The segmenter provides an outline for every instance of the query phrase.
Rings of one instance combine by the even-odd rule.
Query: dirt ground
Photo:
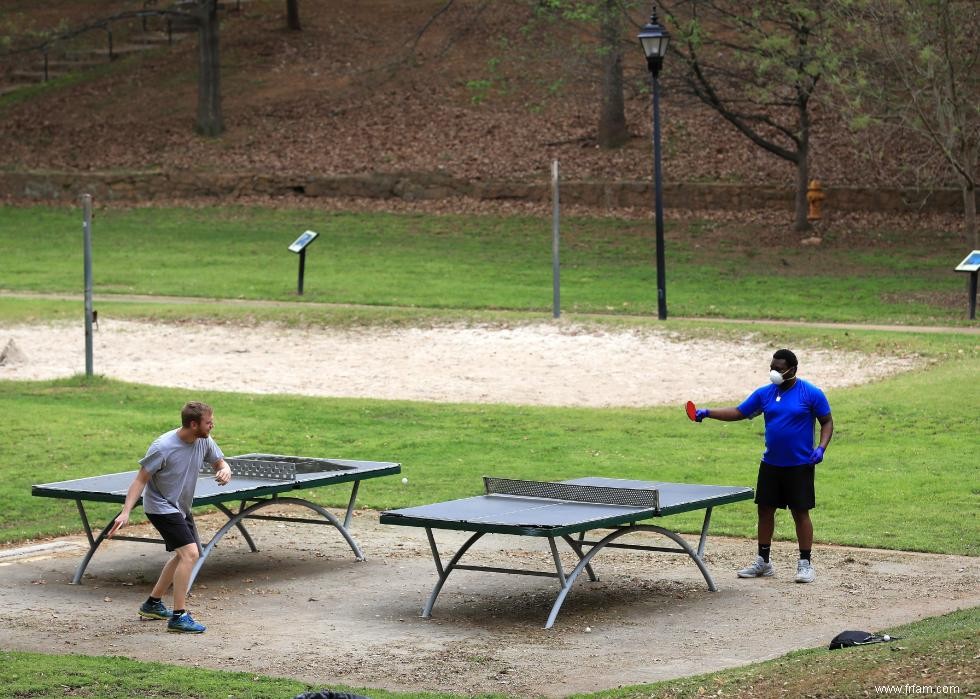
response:
[[[872,630],[980,604],[980,562],[973,558],[820,546],[815,549],[816,584],[794,584],[796,552],[792,544],[775,545],[776,577],[738,581],[733,572],[755,555],[752,541],[709,539],[707,561],[720,591],[712,594],[687,556],[606,550],[593,561],[600,582],[579,578],[551,631],[542,629],[558,586],[553,579],[457,571],[449,579],[428,622],[417,616],[437,578],[423,530],[379,525],[376,511],[356,515],[352,529],[368,559],[358,563],[332,527],[264,522],[249,524],[261,551],[252,555],[237,534],[227,536],[202,569],[190,606],[210,631],[200,638],[168,635],[160,622],[142,622],[135,613],[166,557],[162,548],[124,541],[111,542],[97,553],[81,586],[67,584],[86,547],[83,536],[47,541],[42,549],[0,551],[0,646],[11,649],[114,655],[298,678],[313,684],[555,697],[721,669],[779,656],[793,649],[825,645],[836,633],[851,628]],[[764,381],[772,350],[747,334],[742,343],[687,341],[663,332],[596,332],[565,324],[330,331],[260,329],[267,340],[257,348],[254,329],[105,321],[96,334],[96,371],[121,379],[190,388],[435,400],[533,403],[551,405],[648,405],[736,399]],[[0,379],[50,378],[78,373],[84,338],[75,325],[0,327],[0,347],[14,339],[20,356],[0,368]],[[800,374],[828,388],[858,383],[915,366],[915,358],[861,356],[797,347],[804,363]],[[479,542],[464,562],[505,567],[551,568],[545,542],[492,535]],[[463,534],[438,532],[444,556],[463,540]],[[203,518],[201,532],[213,532],[222,523],[220,514]],[[637,537],[664,546],[654,534]]]
[[[685,340],[662,330],[601,331],[563,322],[507,326],[448,326],[423,328],[289,329],[272,325],[245,328],[225,325],[166,324],[106,319],[94,334],[94,372],[127,381],[194,389],[453,402],[481,402],[595,407],[681,404],[689,398],[704,404],[714,401],[739,401],[768,379],[768,364],[774,349],[747,333],[741,341]],[[20,360],[0,365],[0,379],[49,379],[85,372],[84,333],[79,323],[0,327],[0,350],[13,340]],[[828,390],[877,379],[917,366],[915,357],[869,356],[836,350],[797,348],[801,361],[800,375]]]
[[[59,551],[0,562],[0,645],[9,649],[113,655],[297,678],[321,687],[339,684],[397,690],[425,690],[555,697],[694,674],[772,658],[798,648],[822,646],[845,628],[872,630],[980,604],[980,562],[973,558],[819,546],[814,551],[818,580],[806,586],[793,583],[796,554],[793,544],[776,544],[773,557],[778,573],[769,579],[738,580],[733,571],[755,554],[752,542],[709,538],[707,560],[719,590],[712,594],[686,555],[606,550],[592,561],[600,582],[577,581],[551,631],[543,628],[558,585],[552,579],[458,571],[450,577],[428,621],[417,616],[437,577],[422,529],[379,525],[376,512],[363,511],[353,521],[353,531],[368,559],[358,563],[332,527],[262,522],[248,525],[261,551],[251,554],[237,534],[227,536],[202,569],[190,606],[209,631],[199,638],[166,634],[162,622],[140,621],[135,612],[165,559],[163,548],[130,542],[111,542],[97,553],[81,586],[67,584],[86,546],[82,536],[57,540]],[[546,544],[523,537],[490,536],[478,543],[464,563],[552,570]],[[451,551],[464,539],[458,532],[436,532],[441,551]],[[202,521],[202,532],[214,531],[221,523],[217,515]],[[659,546],[670,542],[645,533],[636,538]]]

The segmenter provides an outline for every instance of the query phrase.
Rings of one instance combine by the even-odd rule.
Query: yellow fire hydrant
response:
[[[826,196],[822,190],[820,180],[814,179],[809,182],[807,194],[808,208],[807,220],[811,222],[821,220],[822,216],[821,208],[822,203]]]

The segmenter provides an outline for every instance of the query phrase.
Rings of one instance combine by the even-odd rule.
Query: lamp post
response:
[[[646,58],[651,77],[653,108],[653,144],[655,204],[658,307],[658,318],[666,321],[667,315],[665,279],[665,260],[663,220],[660,119],[659,114],[659,85],[658,78],[671,36],[657,20],[656,6],[654,4],[650,20],[641,30],[638,36]]]

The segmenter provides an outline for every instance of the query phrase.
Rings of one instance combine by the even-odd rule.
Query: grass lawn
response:
[[[964,279],[950,270],[963,256],[958,236],[942,231],[829,233],[819,249],[764,240],[750,224],[722,224],[693,219],[668,222],[667,275],[670,314],[702,319],[662,324],[678,336],[736,338],[751,333],[780,345],[919,355],[927,360],[921,370],[829,394],[837,428],[826,461],[818,467],[817,542],[980,556],[980,497],[975,454],[976,416],[969,403],[957,399],[980,373],[980,349],[975,336],[726,325],[724,318],[965,325]],[[187,295],[188,305],[100,300],[100,310],[120,317],[248,323],[267,321],[309,327],[540,320],[551,304],[550,228],[548,219],[342,213],[235,208],[98,210],[94,233],[96,294]],[[360,505],[380,509],[475,494],[483,474],[546,480],[591,475],[753,485],[762,442],[762,422],[690,424],[679,407],[639,409],[571,409],[212,393],[201,397],[216,407],[217,439],[228,454],[261,451],[400,461],[412,484],[405,488],[397,478],[373,479],[360,490]],[[80,531],[72,502],[30,497],[30,484],[132,469],[151,438],[172,427],[186,391],[78,377],[59,381],[0,382],[1,543]],[[963,695],[980,690],[976,660],[980,611],[972,609],[890,630],[902,642],[842,651],[804,650],[767,663],[656,685],[615,689],[602,697],[695,697],[874,696],[876,685],[957,686]],[[140,663],[125,659],[0,652],[0,696],[161,697],[215,697],[288,697],[310,688],[291,680]],[[563,230],[562,297],[565,311],[605,314],[582,319],[607,328],[657,325],[651,224],[611,219],[566,219]],[[80,213],[75,209],[0,206],[0,289],[75,294],[81,291]],[[0,324],[82,318],[78,302],[2,297]],[[737,503],[714,513],[712,532],[752,538],[756,521],[752,503]],[[285,247],[307,227],[322,233],[309,251],[305,297],[295,297],[296,259]],[[344,494],[326,489],[301,495],[326,505],[341,506]],[[699,516],[690,513],[674,519],[679,531],[698,532]],[[108,520],[115,507],[92,507],[95,522]],[[439,696],[371,691],[373,697]],[[206,299],[237,299],[253,303],[217,305]],[[792,537],[788,523],[780,523],[776,537]]]
[[[106,207],[97,211],[93,229],[95,293],[173,295],[219,298],[296,300],[297,257],[286,249],[301,231],[311,227],[322,235],[308,250],[304,301],[450,309],[499,309],[549,311],[552,301],[550,222],[548,218],[321,212],[237,207],[184,209]],[[793,236],[770,241],[752,224],[723,224],[694,218],[671,220],[667,230],[667,285],[669,313],[676,316],[929,324],[967,324],[964,278],[951,270],[963,255],[958,236],[948,231],[924,231],[915,236],[899,230],[829,232],[822,247],[801,247]],[[609,218],[569,219],[564,222],[562,252],[562,301],[565,311],[640,314],[655,314],[657,288],[650,222]],[[77,209],[0,206],[0,288],[25,291],[80,292],[82,276],[81,216]]]
[[[362,506],[381,509],[476,494],[483,475],[549,480],[590,475],[753,486],[762,442],[762,421],[692,425],[679,408],[615,409],[557,408],[212,393],[203,397],[216,407],[217,438],[227,454],[261,451],[401,462],[412,485],[407,489],[395,478],[372,480],[360,493]],[[975,416],[947,397],[957,391],[966,375],[980,375],[980,359],[970,337],[947,337],[947,346],[965,349],[924,369],[865,386],[832,391],[831,398],[837,430],[826,460],[818,469],[818,508],[814,513],[818,542],[973,555],[980,554],[975,460],[961,439],[975,429]],[[14,437],[4,445],[0,541],[12,541],[79,530],[73,502],[30,497],[30,484],[133,469],[151,438],[172,427],[187,391],[81,378],[41,382],[0,382],[0,408],[5,416],[4,432]],[[753,537],[756,517],[751,502],[721,508],[714,518],[713,532]],[[309,498],[336,507],[344,497],[338,488],[309,491]],[[698,531],[697,514],[677,515],[675,523],[682,531]],[[107,519],[113,509],[108,505],[93,510]],[[779,536],[793,536],[789,527],[780,527]],[[920,340],[927,349],[935,338]]]

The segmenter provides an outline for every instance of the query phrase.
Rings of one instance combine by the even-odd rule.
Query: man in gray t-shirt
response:
[[[190,516],[195,489],[201,464],[212,465],[223,459],[223,453],[210,435],[195,439],[190,443],[185,442],[180,433],[185,428],[178,428],[164,434],[157,438],[148,449],[146,454],[139,462],[141,467],[151,475],[143,494],[143,510],[149,514],[163,514],[180,513],[186,517]]]
[[[108,534],[109,538],[128,522],[131,511],[142,495],[144,512],[163,537],[167,550],[175,553],[164,567],[148,599],[138,610],[141,617],[168,620],[168,631],[183,633],[204,633],[205,627],[194,620],[186,610],[186,599],[191,573],[201,554],[191,512],[195,488],[201,467],[207,463],[215,472],[215,480],[222,485],[228,484],[232,475],[221,450],[210,435],[214,425],[212,408],[205,403],[189,402],[181,409],[181,427],[163,434],[152,443],[140,463],[141,468],[128,490],[124,506]],[[172,612],[162,603],[162,598],[173,585],[174,608]]]

